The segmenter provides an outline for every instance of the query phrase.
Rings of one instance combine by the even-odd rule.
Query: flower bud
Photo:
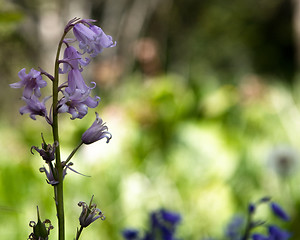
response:
[[[54,160],[55,158],[55,150],[58,145],[58,144],[56,141],[53,145],[49,144],[46,143],[43,137],[43,134],[41,134],[43,142],[42,144],[42,148],[40,150],[38,147],[34,146],[31,147],[31,153],[33,154],[32,150],[35,149],[46,162],[50,162]]]
[[[33,228],[33,232],[29,235],[28,239],[33,240],[48,240],[48,235],[49,237],[50,232],[53,228],[52,224],[51,226],[51,221],[48,219],[44,220],[46,221],[41,222],[39,214],[39,210],[37,206],[37,213],[38,221],[36,224],[34,221],[30,221],[29,226]]]

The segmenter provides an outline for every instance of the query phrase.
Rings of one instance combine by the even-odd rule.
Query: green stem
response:
[[[78,240],[80,236],[83,229],[82,225],[79,230],[78,232],[77,230],[76,239],[74,240]]]
[[[56,194],[55,199],[56,207],[57,211],[58,225],[58,240],[65,240],[65,227],[64,214],[63,191],[63,167],[61,162],[60,147],[59,143],[55,150],[56,158],[55,167],[57,172],[57,176],[59,183],[53,187]],[[58,46],[55,62],[55,68],[53,84],[53,122],[52,126],[53,138],[54,142],[59,142],[58,125],[58,114],[57,110],[58,98],[59,71],[59,59],[60,53],[64,38],[65,38],[66,32],[62,36]]]
[[[250,233],[252,229],[252,213],[248,212],[246,226],[245,231],[242,238],[240,239],[244,240],[247,240],[249,237]]]
[[[67,164],[71,159],[77,151],[81,146],[83,144],[82,140],[79,145],[73,150],[64,163],[64,166],[67,165]]]

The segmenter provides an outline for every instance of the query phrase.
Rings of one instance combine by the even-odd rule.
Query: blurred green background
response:
[[[40,206],[41,218],[50,218],[55,228],[50,239],[56,239],[57,231],[52,187],[46,183],[45,178],[38,170],[44,163],[38,156],[30,153],[30,146],[41,146],[40,133],[44,133],[46,141],[51,142],[51,131],[40,117],[35,122],[26,115],[22,116],[17,111],[24,103],[20,100],[21,90],[10,89],[8,84],[19,81],[17,74],[20,69],[42,68],[52,74],[56,46],[66,23],[73,17],[91,18],[119,43],[115,48],[107,49],[86,68],[83,73],[87,82],[97,81],[97,89],[93,92],[103,98],[96,110],[104,120],[113,136],[109,145],[102,141],[83,147],[73,159],[74,169],[92,177],[84,177],[69,171],[65,179],[65,199],[67,234],[68,239],[74,238],[81,209],[76,205],[80,201],[89,201],[93,193],[95,201],[106,216],[105,222],[97,221],[83,232],[82,239],[121,239],[121,230],[126,227],[145,229],[148,223],[148,213],[161,207],[180,213],[184,219],[178,230],[178,236],[184,239],[198,239],[209,236],[222,237],[225,226],[234,214],[245,212],[248,203],[264,196],[271,196],[291,214],[292,222],[282,226],[293,233],[293,239],[299,239],[300,199],[299,154],[300,142],[300,80],[298,76],[300,63],[299,1],[274,0],[270,1],[236,0],[227,1],[219,0],[202,1],[182,0],[114,0],[58,1],[0,0],[0,102],[0,239],[25,239],[31,230],[28,226],[29,220],[36,220],[36,205]],[[94,109],[90,109],[89,113],[84,119],[71,121],[68,115],[62,115],[60,125],[62,153],[65,158],[79,142],[81,135],[94,120]],[[273,221],[267,210],[261,210],[261,218]]]

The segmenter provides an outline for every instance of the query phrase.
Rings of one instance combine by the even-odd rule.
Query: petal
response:
[[[99,103],[100,99],[100,97],[96,96],[97,97],[93,98],[89,96],[84,102],[88,107],[93,108],[97,107]]]
[[[22,69],[18,72],[18,74],[19,78],[23,81],[25,81],[28,75],[26,73],[26,69],[24,68]]]
[[[11,84],[8,85],[12,88],[22,88],[24,85],[25,84],[21,81]]]

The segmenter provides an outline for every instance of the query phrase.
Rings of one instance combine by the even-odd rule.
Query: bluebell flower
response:
[[[253,233],[251,237],[252,239],[253,240],[270,240],[269,237],[266,236],[261,234],[255,233],[254,234]]]
[[[64,53],[64,57],[61,61],[63,64],[63,69],[61,69],[59,70],[61,74],[65,74],[66,73],[72,69],[77,69],[81,71],[83,66],[87,66],[91,60],[88,58],[83,59],[81,55],[77,50],[76,48],[70,45],[68,45],[65,49]]]
[[[145,240],[149,240],[151,239],[155,240],[158,234],[160,236],[162,240],[175,240],[175,232],[177,224],[181,221],[181,217],[179,214],[162,209],[160,210],[152,213],[151,216],[151,230],[147,235],[145,239]]]
[[[282,229],[275,225],[269,225],[268,228],[268,236],[264,236],[266,235],[256,233],[252,234],[252,240],[288,240],[291,236],[292,235],[288,232]]]
[[[108,128],[103,121],[99,116],[97,112],[96,113],[96,119],[91,126],[91,127],[86,130],[83,134],[81,138],[83,143],[86,144],[90,144],[95,142],[104,138],[106,138],[106,143],[108,143],[112,137],[111,133],[108,132]]]
[[[139,231],[134,229],[124,229],[126,230],[122,231],[122,235],[125,240],[138,240],[139,238]]]
[[[76,89],[80,90],[81,94],[85,94],[91,90],[91,89],[95,88],[96,84],[95,82],[92,82],[94,86],[92,87],[88,87],[85,82],[83,78],[79,69],[71,69],[68,74],[68,85],[65,90],[70,94],[72,95],[74,93]]]
[[[34,95],[32,95],[32,96],[28,98],[22,97],[21,99],[25,101],[27,105],[22,107],[21,107],[19,111],[21,115],[29,113],[31,118],[34,120],[36,120],[36,115],[38,115],[46,118],[47,122],[50,124],[51,124],[51,120],[47,117],[47,110],[45,104],[45,102],[51,97],[46,97],[40,102],[38,98]]]
[[[38,71],[32,68],[28,74],[26,74],[26,69],[24,68],[19,71],[18,75],[21,80],[21,81],[11,84],[10,85],[11,88],[20,88],[24,87],[23,96],[24,98],[28,99],[32,98],[31,97],[33,93],[37,98],[41,96],[40,88],[46,87],[47,83],[47,82],[42,79],[41,72]]]
[[[93,196],[92,198],[89,205],[88,205],[84,202],[82,202],[82,201],[78,203],[78,206],[82,207],[82,211],[80,216],[79,219],[80,224],[82,227],[86,227],[88,226],[95,221],[100,218],[101,220],[105,220],[105,217],[100,209],[98,209],[96,204],[92,204]]]
[[[268,228],[269,235],[269,239],[272,240],[288,240],[290,238],[291,234],[288,232],[284,230],[283,230],[277,226],[275,225],[270,225]]]
[[[140,237],[138,231],[134,229],[129,229],[122,232],[123,238],[126,240],[176,240],[175,233],[176,228],[178,224],[181,220],[181,216],[179,214],[162,209],[161,210],[160,210],[150,213],[150,228],[145,234],[143,237]]]
[[[225,230],[225,235],[228,239],[233,240],[240,240],[241,238],[241,234],[243,230],[244,224],[245,223],[244,218],[239,216],[235,216],[228,225],[226,229]]]
[[[97,96],[93,98],[89,96],[90,92],[90,90],[83,94],[79,89],[75,89],[75,90],[72,95],[67,91],[68,90],[64,91],[64,97],[59,101],[58,106],[58,113],[62,113],[66,112],[71,114],[72,116],[71,118],[72,120],[77,118],[82,119],[88,112],[88,108],[94,108],[98,106],[100,99],[101,98],[97,97]]]
[[[93,20],[84,19],[79,22],[80,23],[75,24],[73,28],[73,32],[75,36],[79,43],[79,48],[83,50],[83,53],[88,53],[91,57],[95,57],[96,56],[100,53],[102,52],[103,48],[107,48],[116,46],[116,42],[113,42],[111,36],[105,34],[101,28],[97,26],[91,24],[90,22],[93,22]]]
[[[281,206],[275,203],[273,201],[270,205],[273,213],[278,217],[283,220],[285,221],[289,221],[290,219],[290,218],[286,212],[280,207]]]

